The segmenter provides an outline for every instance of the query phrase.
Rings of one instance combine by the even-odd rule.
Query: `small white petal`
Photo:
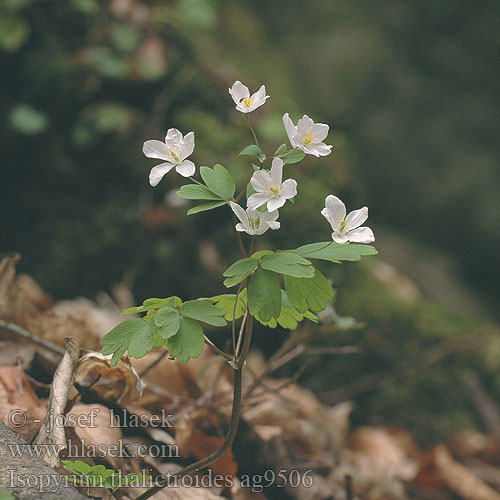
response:
[[[247,207],[252,210],[255,210],[269,201],[269,196],[268,196],[264,193],[255,193],[248,198],[247,203]]]
[[[254,234],[250,228],[247,229],[242,223],[238,223],[235,227],[235,229],[239,232],[246,232],[249,234]]]
[[[313,144],[303,150],[307,153],[315,155],[316,157],[325,156],[329,155],[331,152],[332,145],[327,145],[323,143],[319,143],[317,144]]]
[[[229,92],[233,99],[236,104],[238,105],[242,99],[250,97],[250,93],[248,88],[239,81],[236,81],[229,90]]]
[[[351,231],[360,226],[367,220],[368,216],[368,207],[363,207],[363,208],[350,212],[347,216],[345,220],[345,232]]]
[[[274,198],[268,201],[267,206],[268,211],[271,212],[275,211],[282,207],[286,202],[286,198],[282,196],[281,196],[277,198]]]
[[[266,186],[271,182],[271,177],[268,171],[260,170],[255,172],[252,176],[250,182],[253,188],[258,192],[263,192],[266,190]]]
[[[348,242],[349,241],[347,237],[338,233],[334,232],[333,234],[332,232],[332,238],[336,243],[343,244]]]
[[[281,184],[282,180],[283,164],[283,160],[280,158],[274,158],[272,162],[270,174],[271,179],[276,182],[276,183]]]
[[[168,159],[168,152],[166,144],[160,141],[156,140],[149,140],[144,142],[142,150],[146,157],[165,160]]]
[[[311,130],[314,125],[314,124],[313,120],[306,115],[305,115],[298,121],[297,126],[297,133],[301,136],[308,133],[311,133]]]
[[[327,136],[328,135],[329,127],[327,124],[316,123],[312,126],[311,130],[311,134],[314,136],[314,140],[317,144],[318,143],[322,142]]]
[[[182,158],[184,159],[191,155],[193,153],[195,145],[195,141],[194,132],[190,132],[184,136],[183,142],[181,146],[182,154]]]
[[[155,187],[160,182],[164,175],[170,171],[175,165],[171,163],[166,162],[158,165],[152,168],[149,175],[149,181],[151,186]]]
[[[181,132],[178,129],[172,128],[167,131],[167,134],[165,138],[165,142],[173,145],[177,144],[181,142],[183,137]]]
[[[346,234],[346,236],[351,242],[367,244],[376,241],[372,230],[368,227],[360,227],[353,230]]]
[[[246,212],[241,206],[234,202],[230,202],[230,206],[233,211],[238,218],[244,225],[248,226],[249,220]]]
[[[189,177],[194,175],[196,170],[195,164],[192,161],[188,160],[184,160],[182,163],[176,166],[176,171],[181,175],[184,177]]]
[[[283,183],[281,187],[281,194],[284,198],[289,199],[295,197],[297,193],[297,182],[293,179],[288,179],[283,182]]]
[[[339,231],[342,223],[346,215],[346,209],[344,203],[337,197],[333,195],[328,195],[325,200],[325,209],[322,210],[321,213],[330,223],[334,231]]]
[[[276,230],[280,228],[280,222],[274,221],[270,221],[268,224],[270,229],[272,230]]]
[[[297,143],[295,139],[296,133],[297,135],[297,130],[287,112],[283,116],[283,121],[285,129],[291,144],[293,148],[297,147]]]

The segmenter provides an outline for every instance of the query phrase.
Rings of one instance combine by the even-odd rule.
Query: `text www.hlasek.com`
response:
[[[71,458],[143,458],[147,457],[160,458],[180,458],[178,446],[173,444],[148,445],[142,444],[136,447],[132,450],[130,445],[119,439],[117,444],[95,444],[91,443],[87,444],[84,439],[80,440],[76,443],[69,439],[65,448],[67,456]],[[26,455],[35,458],[53,457],[57,458],[62,450],[61,445],[55,444],[7,444],[12,457],[19,457]]]

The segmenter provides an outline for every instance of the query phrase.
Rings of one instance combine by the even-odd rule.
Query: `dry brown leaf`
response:
[[[154,494],[154,500],[224,500],[224,498],[211,492],[209,489],[204,488],[188,487],[179,486],[177,487],[165,488]],[[135,498],[146,490],[137,489],[137,495],[133,498]],[[187,485],[189,480],[190,479],[185,479]]]
[[[224,440],[224,435],[221,431],[220,427],[220,423],[214,415],[202,410],[184,417],[175,424],[175,437],[179,447],[179,451],[182,457],[194,457],[198,459],[204,458],[220,448]],[[237,471],[237,465],[234,459],[233,452],[230,450],[210,466],[214,474],[229,475],[234,476]]]
[[[40,423],[45,415],[45,405],[39,400],[32,387],[25,375],[22,366],[0,366],[0,419],[7,425],[29,442],[33,439],[40,427]]]
[[[54,423],[64,415],[67,402],[74,390],[73,381],[77,363],[79,358],[79,347],[77,342],[71,338],[66,338],[66,352],[56,370],[51,387],[47,408],[47,412],[39,433],[35,440],[35,444],[39,445],[43,444],[59,446],[59,451],[65,450],[67,447],[65,431],[63,425],[54,425]],[[59,465],[59,457],[47,451],[48,448],[41,448],[42,454],[41,458],[48,462],[51,466],[56,467]]]
[[[98,352],[91,352],[86,354],[79,360],[75,376],[74,383],[79,386],[84,387],[91,387],[91,390],[98,395],[100,399],[108,401],[112,400],[122,405],[139,399],[142,394],[143,386],[138,374],[131,364],[127,357],[122,357],[114,367],[111,366],[111,356],[105,356]]]
[[[500,493],[498,493],[486,484],[463,465],[453,459],[445,445],[438,445],[433,450],[423,457],[419,465],[419,470],[416,479],[416,483],[425,487],[438,490],[445,489],[457,495],[465,500],[500,500]]]
[[[68,421],[73,425],[76,436],[82,443],[76,443],[79,448],[83,449],[83,457],[96,458],[96,453],[98,459],[109,464],[112,468],[117,469],[123,465],[124,457],[119,456],[120,444],[122,437],[122,433],[121,428],[112,425],[112,412],[105,406],[98,404],[76,404],[67,415]],[[83,459],[71,456],[72,446],[68,446],[68,459]]]
[[[37,347],[33,344],[28,344],[17,341],[0,341],[0,366],[6,366],[21,365],[25,369],[31,365],[37,351]]]

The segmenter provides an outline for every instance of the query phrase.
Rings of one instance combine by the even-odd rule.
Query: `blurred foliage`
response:
[[[186,217],[187,205],[173,195],[183,180],[170,173],[155,190],[148,185],[148,171],[154,164],[140,153],[145,139],[162,138],[169,126],[196,133],[195,164],[224,164],[240,184],[250,175],[250,160],[236,154],[253,141],[240,114],[235,111],[226,89],[238,78],[254,89],[264,82],[271,97],[264,108],[251,116],[266,151],[273,151],[287,140],[280,117],[287,110],[294,121],[305,113],[331,125],[330,142],[336,146],[328,160],[309,157],[300,167],[288,166],[300,185],[295,207],[287,204],[279,215],[284,230],[258,240],[263,247],[269,237],[277,247],[287,248],[325,239],[330,230],[318,213],[327,194],[337,193],[351,209],[369,204],[371,227],[387,226],[441,248],[459,258],[470,284],[500,296],[500,284],[493,270],[500,268],[500,205],[498,101],[500,96],[497,80],[500,37],[496,22],[500,4],[490,1],[475,3],[463,0],[360,2],[320,0],[310,3],[293,0],[181,0],[171,1],[107,0],[5,0],[0,3],[0,130],[3,142],[3,173],[0,185],[3,236],[0,251],[21,251],[21,270],[29,273],[57,298],[93,294],[123,280],[131,284],[138,301],[151,296],[181,295],[184,299],[221,293],[221,273],[235,258],[229,213],[222,211]],[[432,342],[475,326],[432,304],[405,305],[374,281],[363,267],[345,265],[334,271],[334,284],[340,288],[337,310],[367,322],[367,329],[342,341],[360,343],[364,354],[357,360],[327,359],[332,377],[316,379],[313,365],[308,380],[317,389],[339,385],[421,351]],[[473,418],[460,382],[462,368],[472,364],[490,378],[495,362],[461,354],[402,384],[394,382],[360,397],[356,419],[401,423],[421,429],[423,438],[466,424]],[[277,330],[272,336],[255,334],[260,344],[271,351],[287,337]]]

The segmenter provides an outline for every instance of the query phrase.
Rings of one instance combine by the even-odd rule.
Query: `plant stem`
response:
[[[241,408],[242,376],[242,369],[234,369],[234,379],[233,402],[231,418],[228,430],[222,446],[212,454],[186,467],[171,477],[181,477],[198,471],[212,464],[229,450],[235,438],[238,426]],[[135,499],[137,500],[147,500],[164,488],[168,486],[168,481],[163,486],[158,485],[151,488]]]
[[[220,349],[214,344],[205,336],[204,338],[205,344],[212,348],[217,354],[221,356],[228,361],[233,359],[232,357]]]
[[[249,127],[251,131],[256,145],[260,148],[258,140],[255,132],[251,124],[247,113],[246,116],[246,120]]]
[[[242,369],[243,366],[249,351],[252,336],[253,324],[253,316],[249,314],[246,326],[246,331],[242,350],[241,354],[237,360],[236,364],[238,368]]]

